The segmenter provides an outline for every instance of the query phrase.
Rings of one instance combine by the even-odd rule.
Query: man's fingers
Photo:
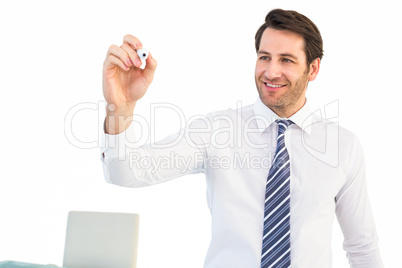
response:
[[[142,64],[141,60],[138,56],[136,51],[127,43],[125,43],[121,46],[121,50],[122,49],[126,52],[128,57],[135,66],[139,68]],[[128,59],[125,60],[128,61]]]
[[[126,66],[130,67],[132,64],[132,63],[129,56],[127,52],[121,48],[115,45],[113,45],[109,48],[107,57],[109,57],[109,55],[112,55],[120,59]]]
[[[142,62],[137,53],[136,49],[142,48],[143,46],[139,39],[131,35],[127,35],[123,37],[124,43],[119,47],[115,45],[111,45],[109,48],[106,59],[104,65],[105,69],[109,69],[115,66],[119,66],[122,70],[128,71],[131,67],[135,67],[139,68],[142,66]],[[156,67],[157,63],[150,53],[146,61],[146,65],[144,69],[144,74],[151,83],[153,77]]]
[[[149,55],[146,61],[146,65],[143,71],[144,71],[144,73],[147,78],[149,83],[151,83],[153,79],[154,74],[157,66],[157,63],[155,59],[153,58],[151,53],[149,53]]]
[[[128,34],[123,37],[123,44],[122,48],[130,55],[130,58],[136,67],[141,67],[142,63],[140,58],[138,56],[136,50],[143,48],[143,46],[140,40],[136,37],[129,34]]]
[[[139,39],[129,34],[125,35],[123,39],[123,43],[127,43],[135,49],[139,49],[143,47],[142,43],[141,42]]]
[[[104,65],[105,70],[112,68],[115,66],[119,66],[122,70],[127,71],[131,68],[129,67],[125,64],[123,62],[121,59],[111,54],[109,55],[108,55],[105,62],[105,67]]]

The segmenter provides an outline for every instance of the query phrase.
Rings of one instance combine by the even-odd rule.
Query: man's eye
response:
[[[262,56],[261,55],[260,60],[268,60],[270,59],[266,56]]]
[[[283,59],[283,62],[289,63],[294,62],[292,60],[288,59],[284,58],[286,59]]]

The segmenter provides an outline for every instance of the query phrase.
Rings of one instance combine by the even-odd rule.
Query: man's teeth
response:
[[[267,83],[265,83],[267,86],[277,88],[284,86],[282,85],[275,85]]]

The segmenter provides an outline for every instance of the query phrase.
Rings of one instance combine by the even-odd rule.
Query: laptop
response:
[[[63,263],[63,267],[74,268],[135,268],[137,259],[138,234],[139,228],[139,215],[127,213],[93,212],[77,211],[70,211],[68,217]]]

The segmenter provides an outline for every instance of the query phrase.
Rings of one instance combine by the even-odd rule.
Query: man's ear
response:
[[[320,60],[321,59],[317,58],[310,64],[310,68],[308,80],[311,81],[315,80],[316,76],[317,77],[320,67]]]

